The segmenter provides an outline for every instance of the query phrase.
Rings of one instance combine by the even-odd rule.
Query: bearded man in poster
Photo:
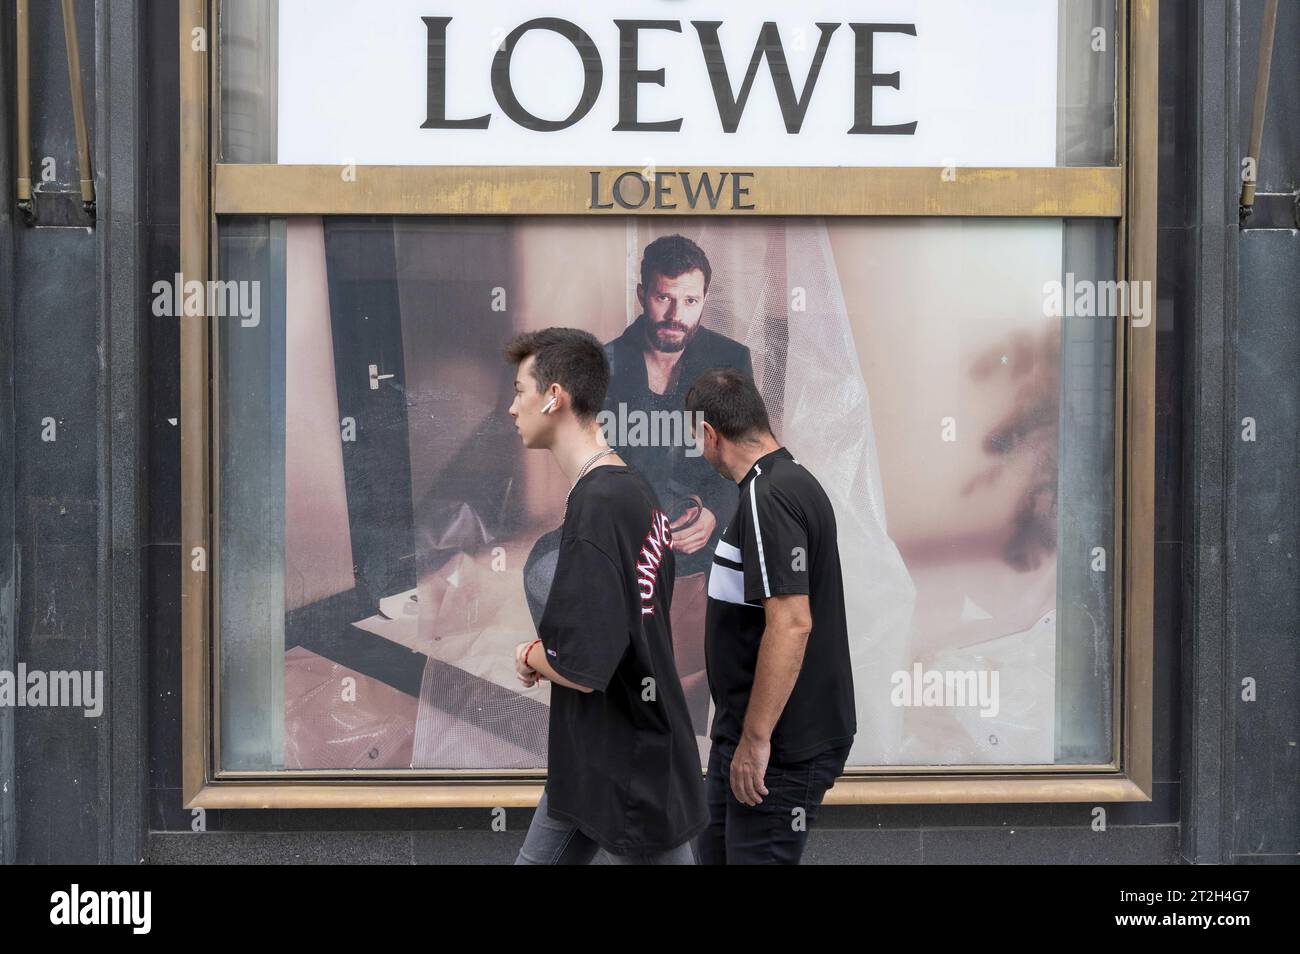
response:
[[[607,416],[618,422],[632,412],[649,419],[668,414],[681,419],[680,443],[618,441],[618,434],[607,432],[606,438],[654,489],[670,518],[677,573],[673,615],[674,651],[697,737],[707,736],[709,697],[703,657],[703,632],[707,574],[723,520],[736,507],[737,487],[714,471],[700,455],[698,447],[687,447],[691,432],[682,412],[687,388],[700,373],[711,367],[730,367],[752,378],[752,362],[748,347],[701,325],[713,273],[709,258],[697,243],[676,233],[656,239],[644,248],[636,294],[642,312],[619,337],[604,346],[612,374],[604,407]]]

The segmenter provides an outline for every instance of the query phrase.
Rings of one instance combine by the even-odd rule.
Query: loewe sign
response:
[[[279,163],[329,164],[553,165],[663,169],[771,166],[980,165],[1055,165],[1057,0],[811,0],[801,5],[782,0],[613,0],[600,4],[570,0],[393,0],[377,5],[348,0],[280,0],[277,105]],[[708,183],[670,175],[596,184],[607,202],[640,204],[681,201],[698,206],[746,185],[735,178]]]
[[[718,211],[720,201],[729,211],[755,211],[756,207],[748,198],[755,173],[735,171],[692,171],[629,170],[614,177],[611,184],[607,185],[601,172],[590,172],[591,192],[588,209],[592,211],[637,211],[648,207],[660,211]]]
[[[563,18],[543,17],[527,21],[510,31],[491,61],[490,84],[495,100],[509,120],[526,129],[553,133],[571,128],[592,112],[604,82],[604,59],[593,38],[579,25]],[[817,35],[813,59],[801,89],[796,89],[780,30],[776,22],[763,21],[737,93],[724,56],[720,34],[723,21],[693,21],[721,128],[727,135],[736,133],[761,66],[766,60],[786,133],[800,133],[831,42],[842,23],[816,22]],[[535,31],[549,31],[563,38],[578,56],[584,73],[580,93],[572,111],[562,119],[537,117],[521,104],[513,85],[511,63],[520,41]],[[684,118],[645,120],[639,114],[639,90],[642,85],[666,86],[666,67],[646,69],[640,61],[640,40],[645,31],[683,32],[680,20],[612,20],[617,30],[618,120],[611,131],[625,133],[682,131]],[[873,73],[874,37],[882,32],[916,35],[915,23],[849,23],[854,37],[854,61],[845,82],[850,94],[843,99],[853,104],[853,122],[848,134],[914,134],[917,122],[878,125],[872,121],[872,88],[877,86],[900,87],[900,72]],[[489,129],[492,114],[456,119],[447,118],[447,68],[448,32],[452,17],[422,17],[428,32],[428,113],[423,129]]]

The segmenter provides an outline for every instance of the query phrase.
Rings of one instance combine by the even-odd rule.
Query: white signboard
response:
[[[811,0],[799,4],[783,0],[615,0],[600,4],[570,0],[385,0],[279,0],[278,161],[283,164],[367,164],[645,166],[1050,166],[1056,165],[1057,7],[1055,0]]]

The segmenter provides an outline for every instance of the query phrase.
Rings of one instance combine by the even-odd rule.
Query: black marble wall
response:
[[[1300,4],[1283,0],[1279,8],[1257,185],[1259,203],[1271,204],[1248,219],[1237,249],[1237,308],[1228,326],[1227,367],[1231,398],[1227,405],[1228,478],[1225,482],[1228,658],[1225,685],[1230,716],[1230,796],[1233,813],[1226,845],[1234,862],[1299,862],[1300,858],[1300,489],[1300,233],[1300,208],[1295,204],[1300,176]],[[1248,139],[1257,68],[1263,0],[1245,0],[1241,3],[1237,143],[1242,156]],[[1248,683],[1253,683],[1254,701],[1247,701]]]

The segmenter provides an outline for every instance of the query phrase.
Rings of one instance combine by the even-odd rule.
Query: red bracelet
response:
[[[535,639],[528,646],[523,656],[523,662],[528,668],[536,670],[528,661],[528,657],[533,647],[537,644],[543,641],[539,639]]]

